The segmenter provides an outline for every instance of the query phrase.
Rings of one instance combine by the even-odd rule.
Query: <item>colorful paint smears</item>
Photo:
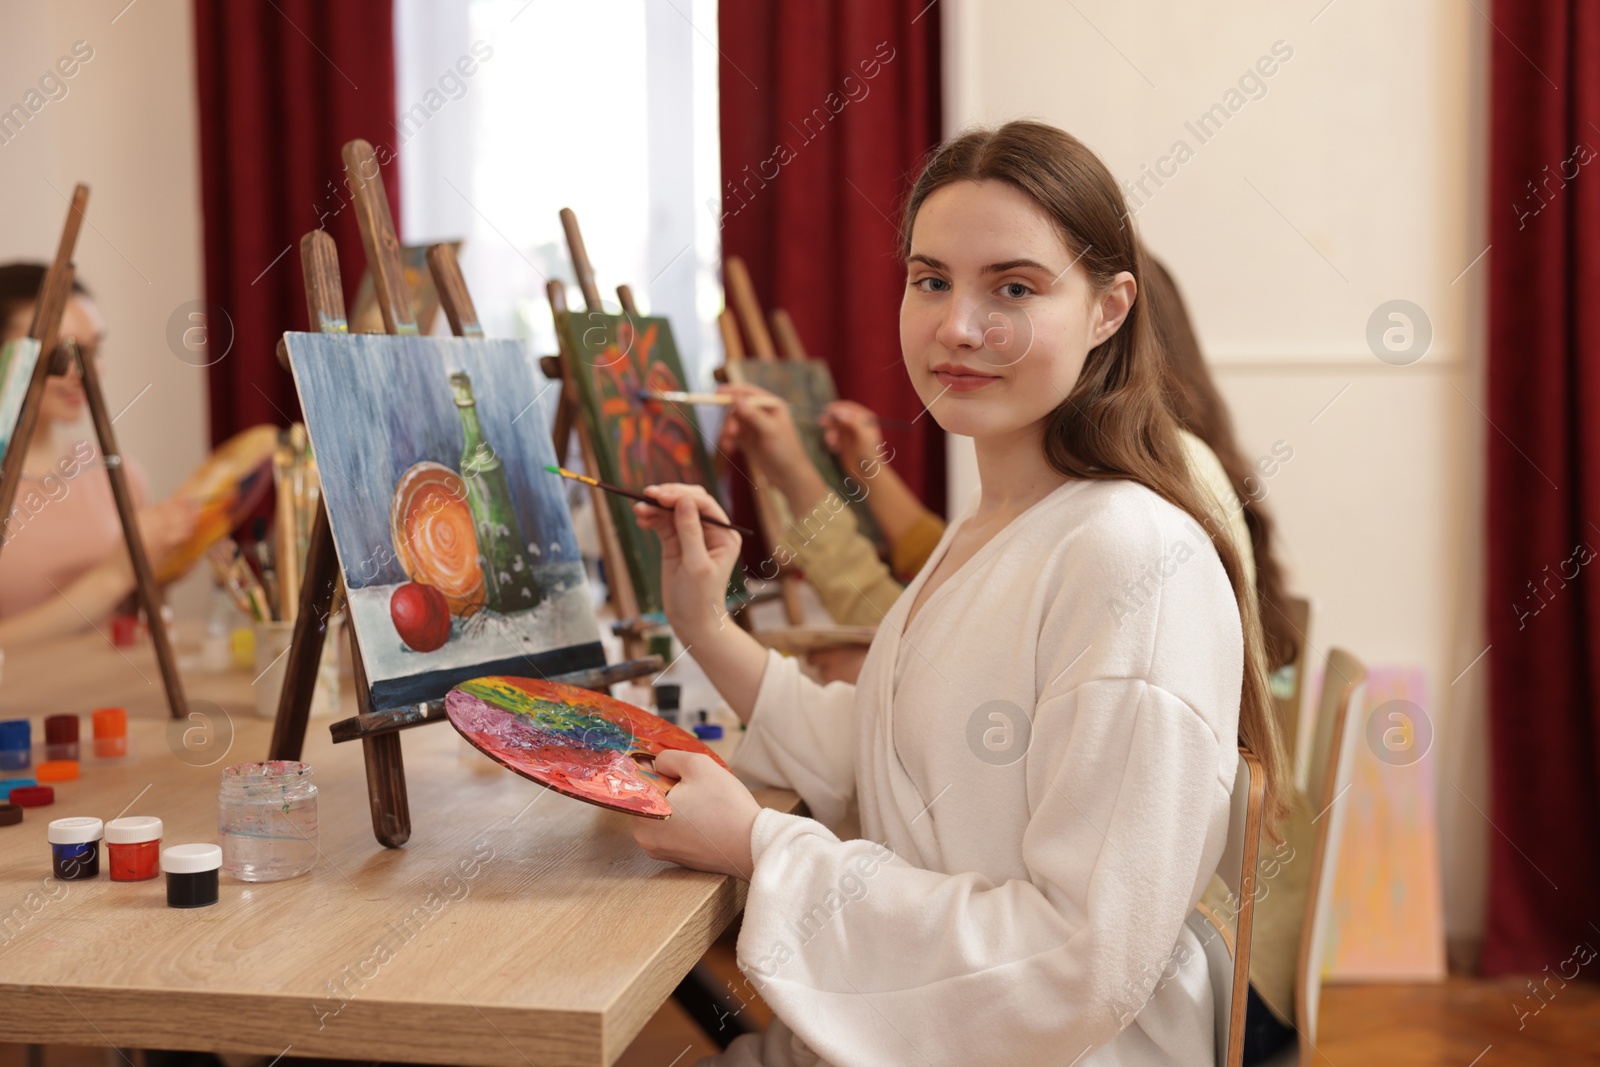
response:
[[[695,737],[649,712],[593,691],[536,679],[496,676],[474,679],[454,687],[446,697],[446,710],[453,725],[472,745],[505,767],[567,796],[623,812],[654,818],[666,818],[672,811],[665,794],[671,784],[653,771],[653,758],[667,748],[700,753],[722,760]]]

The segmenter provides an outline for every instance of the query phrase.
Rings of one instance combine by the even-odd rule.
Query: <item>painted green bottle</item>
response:
[[[459,466],[477,536],[480,566],[484,577],[487,608],[504,614],[537,606],[540,599],[523,547],[523,541],[502,461],[482,434],[469,374],[454,371],[450,376],[451,391],[463,425],[464,445]]]

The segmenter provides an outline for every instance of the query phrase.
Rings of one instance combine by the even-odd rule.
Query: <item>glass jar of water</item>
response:
[[[224,770],[219,794],[219,834],[223,855],[222,871],[235,878],[251,883],[288,879],[311,871],[318,853],[317,789],[310,764],[292,761],[235,764]]]

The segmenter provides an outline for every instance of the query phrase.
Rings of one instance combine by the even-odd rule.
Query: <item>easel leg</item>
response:
[[[123,529],[134,573],[138,598],[145,610],[154,649],[168,698],[171,717],[176,720],[187,717],[188,707],[175,656],[162,613],[162,598],[142,540],[131,491],[115,437],[95,361],[79,355],[78,364],[85,395],[99,442],[115,504]]]
[[[398,732],[362,738],[362,742],[373,830],[377,840],[387,848],[401,848],[409,839],[411,827],[400,736]],[[371,713],[370,689],[353,626],[351,630],[352,656],[358,702],[358,714]]]
[[[401,848],[409,839],[411,826],[399,731],[366,738],[362,741],[374,833],[379,842],[389,848]]]
[[[338,574],[336,554],[325,508],[318,506],[310,538],[298,612],[291,644],[268,758],[272,760],[300,760],[326,632],[326,619],[331,607]]]

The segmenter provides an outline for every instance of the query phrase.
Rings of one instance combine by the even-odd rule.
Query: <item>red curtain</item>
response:
[[[325,227],[336,239],[347,302],[366,267],[339,153],[345,141],[362,136],[375,145],[393,211],[398,211],[397,165],[391,165],[395,107],[392,0],[194,0],[199,105],[206,288],[214,364],[208,368],[212,442],[259,422],[286,424],[300,414],[291,378],[276,362],[275,345],[283,331],[307,329],[298,244],[305,232]],[[224,312],[232,326],[233,348],[218,359],[217,346]]]
[[[1489,889],[1483,967],[1487,974],[1560,970],[1579,942],[1600,944],[1600,839],[1600,588],[1593,579],[1600,547],[1600,311],[1600,66],[1600,6],[1585,0],[1500,0],[1493,7],[1491,136],[1488,397],[1488,633],[1490,644],[1491,819]]]
[[[723,252],[744,258],[764,308],[788,310],[809,353],[829,361],[841,396],[863,403],[888,419],[913,420],[922,410],[902,368],[897,318],[905,280],[898,235],[899,214],[925,154],[942,139],[939,9],[927,0],[808,0],[804,3],[741,0],[719,4]],[[923,417],[911,429],[885,428],[897,471],[931,508],[942,513],[945,502],[943,435],[931,417]]]

